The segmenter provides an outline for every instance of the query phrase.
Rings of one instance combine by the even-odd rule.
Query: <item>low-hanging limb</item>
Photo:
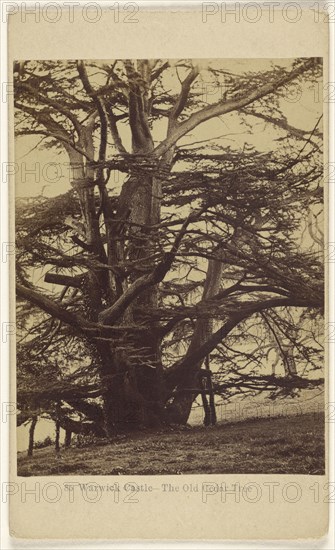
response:
[[[320,386],[324,384],[324,378],[310,379],[298,376],[286,377],[278,377],[271,375],[263,376],[241,375],[240,376],[240,380],[234,379],[223,383],[217,382],[214,385],[214,393],[220,395],[230,388],[234,388],[242,387],[247,389],[274,391],[279,388],[286,389],[303,389]]]
[[[106,324],[95,323],[88,321],[79,315],[75,314],[64,308],[54,301],[33,289],[17,283],[16,288],[18,296],[37,306],[42,310],[53,317],[58,319],[71,326],[73,330],[74,330],[81,335],[91,339],[108,338],[114,336],[118,336],[126,330],[133,330],[135,327],[122,326],[110,326]],[[141,330],[140,326],[137,330]]]
[[[183,374],[187,375],[189,368],[205,358],[221,341],[224,338],[242,321],[253,314],[270,308],[286,306],[299,307],[306,307],[310,306],[310,302],[301,300],[294,298],[275,298],[271,299],[245,307],[241,306],[241,310],[231,315],[230,317],[204,344],[185,356],[184,358],[173,365],[165,371],[165,378],[168,389],[174,388],[180,381]],[[319,304],[320,308],[323,305]]]

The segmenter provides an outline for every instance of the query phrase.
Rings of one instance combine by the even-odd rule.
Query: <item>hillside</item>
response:
[[[130,436],[119,436],[112,442],[82,447],[74,447],[62,450],[57,456],[52,446],[34,451],[33,458],[28,458],[25,452],[18,453],[18,475],[24,476],[73,475],[135,475],[182,474],[255,473],[324,474],[324,415],[320,413],[308,413],[297,416],[250,419],[239,422],[221,423],[212,428],[196,427],[170,429],[158,432],[143,432]]]

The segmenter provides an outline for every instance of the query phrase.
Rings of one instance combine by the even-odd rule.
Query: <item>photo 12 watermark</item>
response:
[[[67,23],[74,24],[80,20],[90,24],[96,24],[109,14],[109,21],[115,23],[134,24],[139,23],[140,11],[140,3],[131,1],[127,2],[110,2],[104,6],[104,2],[95,2],[91,1],[87,2],[68,2],[64,1],[56,2],[14,2],[6,1],[1,3],[1,12],[2,22],[6,23],[11,15],[18,15],[22,24],[29,22],[39,23],[42,22],[53,24],[62,24]]]
[[[197,502],[201,505],[213,505],[213,501],[218,505],[232,504],[236,505],[245,504],[254,505],[260,503],[286,503],[293,505],[305,500],[312,504],[335,503],[335,484],[331,482],[316,481],[307,486],[296,481],[282,482],[275,480],[260,482],[252,481],[245,483],[238,481],[223,482],[219,483],[213,481],[191,482],[184,479],[179,482],[146,482],[140,483],[136,481],[126,482],[119,480],[106,483],[96,482],[72,482],[59,483],[54,481],[42,482],[33,480],[16,482],[3,482],[1,486],[2,502],[6,503],[10,498],[13,502],[18,501],[28,506],[34,504],[44,504],[57,505],[63,501],[73,505],[83,502],[93,505],[103,501],[112,505],[145,505],[146,501],[159,494],[161,498],[180,498],[184,495],[192,495],[193,502]]]
[[[307,2],[309,3],[298,2],[223,2],[207,1],[202,3],[202,22],[206,23],[212,18],[218,18],[222,24],[237,24],[243,22],[251,24],[256,24],[260,22],[264,22],[272,24],[280,20],[289,24],[295,24],[301,21],[306,13],[312,12],[315,23],[323,22],[326,24],[335,22],[335,7],[334,2]]]

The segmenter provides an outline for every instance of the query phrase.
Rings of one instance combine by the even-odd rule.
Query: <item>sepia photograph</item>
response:
[[[17,476],[70,476],[226,474],[325,474],[324,233],[324,180],[323,59],[319,57],[263,58],[217,58],[209,59],[19,59],[14,62],[15,170]]]

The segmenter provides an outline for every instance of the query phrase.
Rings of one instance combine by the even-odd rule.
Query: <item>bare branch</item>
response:
[[[177,126],[171,134],[154,150],[154,154],[159,157],[171,148],[179,139],[202,123],[210,119],[242,108],[265,96],[274,92],[303,74],[304,72],[313,67],[315,61],[312,57],[299,67],[288,74],[270,83],[265,84],[247,94],[243,98],[230,100],[213,104],[202,109],[193,114],[186,120]]]
[[[47,273],[44,278],[45,282],[53,284],[71,287],[77,288],[81,288],[83,281],[83,276],[79,276],[73,277],[55,273]]]
[[[190,72],[182,83],[181,91],[177,99],[175,104],[170,112],[169,121],[169,130],[172,130],[179,116],[182,112],[186,104],[188,97],[192,84],[196,79],[199,74],[199,69],[195,66]]]

